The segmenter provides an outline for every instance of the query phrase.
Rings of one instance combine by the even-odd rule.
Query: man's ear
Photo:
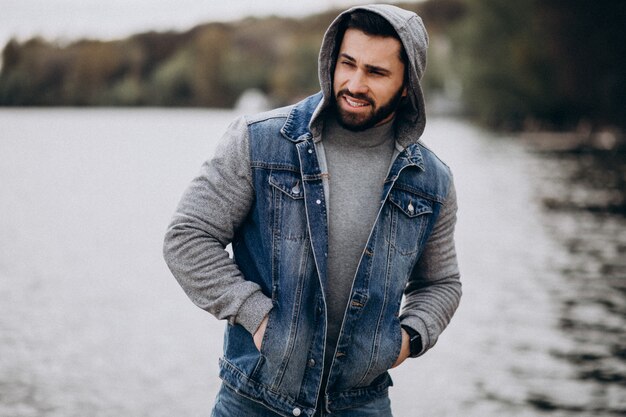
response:
[[[403,87],[403,89],[401,97],[407,97],[408,93],[407,87],[405,87],[407,86]]]

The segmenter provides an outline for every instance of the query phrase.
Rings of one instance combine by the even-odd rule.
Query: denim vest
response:
[[[266,113],[248,121],[251,170],[255,197],[250,213],[233,240],[233,257],[246,279],[258,283],[273,303],[260,354],[249,332],[239,325],[228,324],[225,334],[224,356],[220,361],[220,377],[241,394],[266,404],[281,414],[313,416],[322,379],[326,326],[325,296],[328,235],[326,205],[322,172],[309,124],[321,97],[319,93],[291,107]],[[394,160],[383,186],[380,209],[357,270],[331,367],[326,391],[325,406],[331,412],[356,406],[385,395],[392,382],[387,371],[398,357],[402,342],[399,316],[402,294],[447,195],[451,178],[450,170],[422,144],[414,143],[405,148]]]

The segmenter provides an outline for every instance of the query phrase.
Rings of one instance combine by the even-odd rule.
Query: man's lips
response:
[[[372,105],[371,104],[368,100],[360,99],[350,96],[346,94],[342,94],[341,96],[344,100],[347,105],[352,108],[362,108],[368,106]]]
[[[344,96],[346,102],[352,107],[363,107],[368,105],[370,104],[366,102],[356,101],[353,99],[347,96]]]

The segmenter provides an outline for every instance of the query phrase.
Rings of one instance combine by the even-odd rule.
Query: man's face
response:
[[[400,58],[400,52],[401,44],[397,39],[390,37],[371,36],[357,29],[348,29],[345,33],[339,52],[333,78],[333,92],[335,97],[338,120],[344,127],[355,131],[359,131],[383,124],[392,119],[402,97],[406,96],[407,92],[404,86],[404,65]]]

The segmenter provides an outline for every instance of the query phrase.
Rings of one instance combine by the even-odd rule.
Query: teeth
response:
[[[353,107],[363,107],[367,105],[366,103],[361,103],[353,101],[348,97],[345,97],[349,105]]]

